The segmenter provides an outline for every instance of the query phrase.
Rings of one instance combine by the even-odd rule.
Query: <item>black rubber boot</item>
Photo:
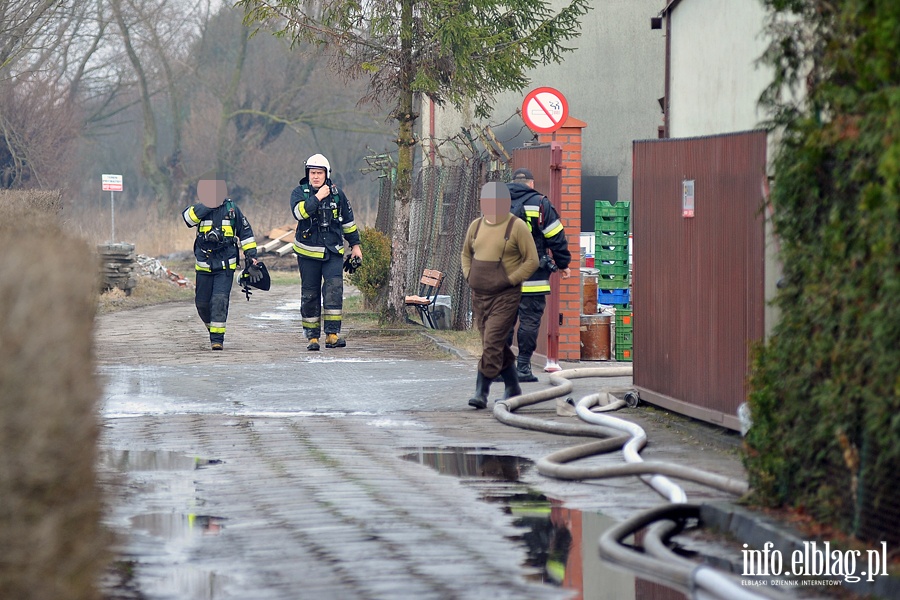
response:
[[[537,382],[538,378],[532,373],[530,357],[526,357],[518,356],[517,361],[516,368],[519,382]]]
[[[515,364],[512,363],[499,374],[504,379],[505,387],[503,398],[504,400],[522,394],[522,390],[518,378],[517,370]]]
[[[468,401],[469,406],[471,406],[477,409],[483,409],[487,407],[489,390],[491,384],[491,380],[487,378],[478,370],[477,374],[475,395]]]

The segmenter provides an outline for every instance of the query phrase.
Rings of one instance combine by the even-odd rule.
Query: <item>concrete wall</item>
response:
[[[570,116],[586,122],[588,126],[583,131],[583,176],[618,176],[618,199],[631,200],[632,140],[657,137],[657,129],[662,123],[662,112],[657,99],[664,95],[665,40],[661,31],[650,29],[650,18],[658,14],[664,3],[660,0],[605,0],[593,3],[593,9],[584,18],[580,37],[571,43],[577,50],[566,55],[564,64],[540,67],[529,73],[532,84],[521,93],[504,93],[497,97],[492,118],[486,123],[496,124],[508,119],[520,107],[529,90],[548,85],[560,91],[568,99]],[[460,126],[473,123],[472,110],[459,111],[438,109],[435,126],[437,138],[452,136],[459,132]],[[505,141],[524,127],[521,118],[516,116],[506,125],[496,129],[497,136],[511,149],[531,139],[531,131],[526,131],[512,141]],[[428,138],[429,112],[427,104],[421,110],[422,139]],[[553,0],[554,7],[563,3]]]
[[[670,10],[671,34],[670,40],[671,64],[669,99],[669,136],[674,138],[700,136],[756,129],[765,116],[757,107],[759,96],[772,79],[771,69],[755,64],[768,46],[761,33],[766,14],[760,0],[682,0]]]

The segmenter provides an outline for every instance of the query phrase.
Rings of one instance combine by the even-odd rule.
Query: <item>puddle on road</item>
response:
[[[124,532],[137,546],[124,551],[131,556],[145,556],[139,561],[129,560],[131,573],[128,579],[135,583],[151,597],[166,597],[201,600],[221,597],[229,578],[221,573],[190,564],[191,558],[203,538],[218,536],[226,529],[226,519],[218,516],[182,512],[177,510],[172,512],[149,512],[132,515],[126,518],[128,525]],[[106,449],[99,452],[98,463],[132,480],[135,484],[144,487],[154,480],[153,472],[184,471],[184,481],[169,481],[167,489],[181,496],[176,504],[192,502],[196,494],[193,471],[220,464],[222,460],[193,457],[183,453],[167,451]],[[126,582],[114,574],[109,583],[114,588]],[[149,553],[137,549],[147,544],[154,549]]]
[[[599,600],[637,599],[650,597],[668,600],[682,600],[685,595],[660,585],[639,579],[624,571],[610,567],[598,557],[597,542],[601,534],[618,522],[599,513],[590,513],[564,507],[563,503],[528,488],[520,482],[526,471],[534,466],[532,461],[514,456],[493,454],[493,448],[449,447],[425,447],[414,449],[401,457],[406,460],[429,466],[441,473],[459,477],[480,491],[485,502],[502,503],[506,513],[513,517],[513,524],[523,530],[521,535],[513,539],[523,544],[527,552],[526,565],[532,573],[528,578],[536,582],[577,591],[577,598]]]
[[[164,451],[125,450],[109,449],[100,452],[99,461],[103,464],[122,473],[145,471],[171,471],[200,469],[209,465],[221,464],[220,460],[191,457],[181,453]]]
[[[133,516],[130,520],[133,529],[144,531],[153,536],[165,539],[169,542],[176,540],[182,540],[196,536],[211,535],[219,535],[225,527],[225,518],[203,515],[168,513],[152,513]]]

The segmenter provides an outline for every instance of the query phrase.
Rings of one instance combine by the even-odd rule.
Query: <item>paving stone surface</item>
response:
[[[465,404],[474,386],[475,360],[437,347],[419,333],[385,334],[355,328],[351,317],[345,324],[346,348],[307,353],[300,331],[299,285],[255,293],[250,301],[234,293],[224,352],[210,352],[205,330],[190,303],[175,303],[100,316],[96,331],[96,352],[104,387],[99,468],[108,499],[107,523],[117,536],[114,549],[127,575],[109,578],[106,598],[387,599],[552,599],[573,597],[579,592],[540,581],[547,578],[529,563],[522,529],[502,499],[533,490],[572,510],[618,520],[664,501],[637,478],[573,482],[543,478],[527,463],[560,449],[591,440],[523,430],[501,424],[487,411],[475,411]],[[739,478],[743,474],[733,436],[716,429],[691,426],[649,407],[616,412],[646,428],[651,439],[643,458],[676,461]],[[577,398],[602,389],[627,390],[631,378],[577,380],[572,395]],[[521,410],[523,414],[563,422],[552,401]],[[691,501],[730,498],[726,494],[683,483]],[[491,459],[520,457],[512,476]],[[590,458],[592,464],[619,464],[621,455]],[[547,387],[545,374],[541,382],[524,385],[526,392]],[[596,554],[594,540],[584,540],[583,554]],[[444,472],[431,468],[436,451]],[[500,397],[502,385],[495,383],[492,399]]]

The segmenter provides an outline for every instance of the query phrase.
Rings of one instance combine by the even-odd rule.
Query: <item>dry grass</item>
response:
[[[429,330],[429,333],[435,337],[439,338],[456,348],[467,352],[474,357],[480,357],[482,352],[482,345],[480,335],[476,329],[463,331],[447,330]]]
[[[186,227],[181,215],[182,206],[170,213],[161,214],[154,205],[115,209],[115,241],[122,241],[134,244],[136,253],[154,257],[163,257],[191,251],[197,230]],[[94,245],[110,241],[112,225],[108,202],[106,207],[65,211],[65,219],[71,231]],[[290,212],[287,200],[283,204],[263,203],[241,207],[250,223],[258,242],[262,241],[272,229],[286,225],[294,226],[296,222]],[[355,215],[357,224],[361,226],[368,224],[369,219],[374,224],[375,215],[371,210],[362,215]]]
[[[183,288],[169,282],[146,277],[139,277],[137,285],[132,291],[131,295],[127,296],[121,289],[114,288],[99,295],[98,306],[98,313],[103,314],[124,310],[176,301],[183,301],[194,300],[194,290],[190,288]]]

